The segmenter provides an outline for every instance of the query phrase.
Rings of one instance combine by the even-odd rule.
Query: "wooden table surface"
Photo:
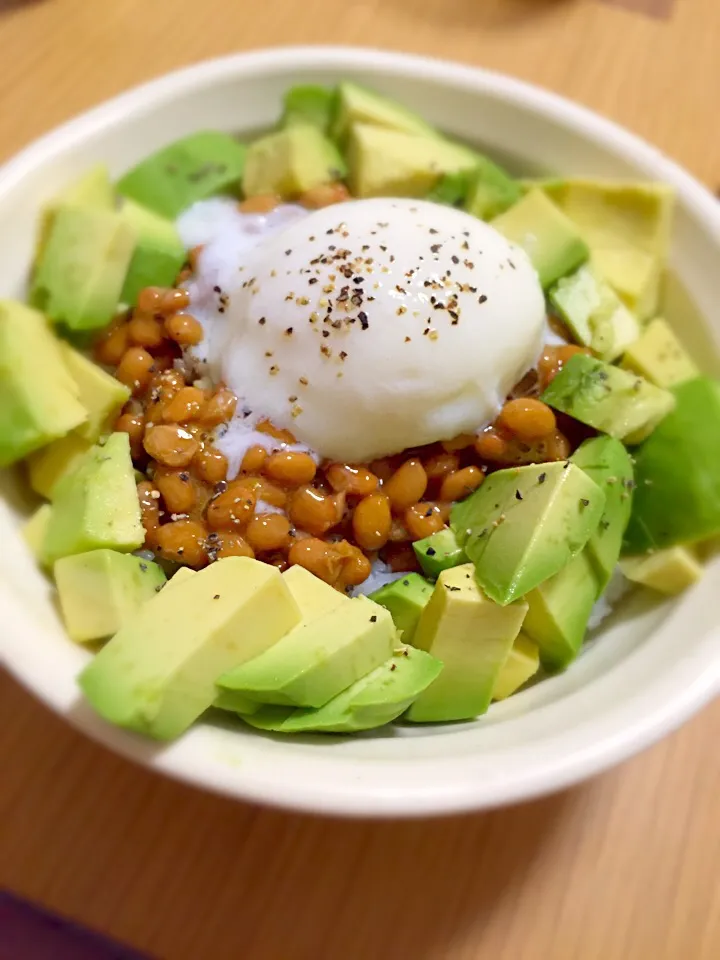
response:
[[[673,737],[611,773],[558,796],[492,814],[395,824],[331,821],[265,811],[203,794],[156,777],[113,757],[68,728],[6,677],[0,691],[0,885],[112,935],[161,960],[372,960],[477,960],[709,960],[720,956],[720,702]],[[44,130],[134,83],[204,57],[279,43],[335,42],[406,48],[510,72],[562,92],[618,120],[652,140],[715,188],[720,181],[720,126],[716,120],[720,73],[720,2],[714,0],[294,0],[0,0],[0,157],[6,156]]]

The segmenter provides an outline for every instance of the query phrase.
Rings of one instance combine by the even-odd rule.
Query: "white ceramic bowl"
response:
[[[614,764],[672,730],[720,690],[720,639],[717,598],[720,587],[720,564],[714,563],[701,584],[675,603],[654,605],[641,598],[629,598],[570,670],[498,705],[477,723],[387,732],[355,738],[279,739],[236,727],[202,723],[170,746],[158,746],[105,724],[80,701],[74,679],[90,655],[65,637],[48,586],[17,533],[28,507],[21,482],[5,475],[0,510],[0,594],[2,654],[12,673],[50,707],[109,748],[166,774],[233,796],[302,809],[353,815],[423,815],[495,806],[559,789]],[[43,201],[95,161],[107,161],[116,175],[164,143],[202,127],[247,132],[274,122],[284,89],[296,82],[330,82],[349,76],[394,96],[450,133],[484,145],[519,171],[658,179],[676,186],[680,200],[671,262],[695,304],[673,291],[666,309],[696,353],[717,372],[717,346],[720,339],[720,211],[713,197],[694,179],[648,145],[604,119],[551,94],[501,76],[433,60],[365,50],[320,47],[275,49],[208,62],[154,81],[97,108],[34,143],[0,171],[0,296],[22,296],[39,209]]]

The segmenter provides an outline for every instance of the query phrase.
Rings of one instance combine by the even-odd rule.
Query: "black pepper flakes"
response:
[[[478,301],[479,304],[484,304],[488,299],[487,295],[483,294],[479,296]]]
[[[428,547],[426,551],[426,555],[429,556],[435,556],[437,551],[432,547]]]
[[[548,475],[544,472],[538,476],[538,484],[543,484],[546,480]]]
[[[377,618],[378,619],[376,615],[372,615],[370,618],[370,622],[373,623],[377,622]]]
[[[515,495],[516,500],[521,501],[524,499],[522,494],[520,490],[516,488]]]

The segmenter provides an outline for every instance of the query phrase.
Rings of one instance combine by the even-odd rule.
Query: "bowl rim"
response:
[[[720,629],[713,628],[705,655],[692,658],[690,681],[668,695],[664,687],[653,700],[647,696],[630,722],[604,725],[595,720],[573,752],[511,776],[486,788],[473,777],[448,792],[439,778],[419,794],[412,791],[388,791],[357,784],[352,777],[315,782],[307,777],[295,782],[290,797],[282,789],[282,778],[274,781],[266,776],[222,777],[199,764],[188,763],[181,753],[156,754],[139,738],[87,716],[68,712],[50,683],[39,683],[28,663],[11,662],[3,656],[11,673],[64,719],[115,752],[199,788],[251,801],[298,810],[357,816],[422,816],[483,809],[537,797],[569,786],[620,762],[669,733],[720,693]],[[112,126],[120,117],[138,116],[195,89],[207,88],[227,78],[270,75],[279,70],[320,68],[333,70],[340,76],[355,69],[446,83],[532,111],[572,129],[587,139],[642,167],[658,179],[673,185],[693,215],[720,246],[720,206],[710,191],[658,149],[608,119],[557,94],[504,74],[434,58],[368,48],[320,45],[316,46],[281,46],[205,60],[140,84],[64,123],[29,144],[0,168],[0,198],[10,193],[26,175],[54,155]],[[11,611],[16,602],[0,584],[4,607]]]

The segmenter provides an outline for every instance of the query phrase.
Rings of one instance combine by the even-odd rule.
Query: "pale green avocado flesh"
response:
[[[26,305],[13,301],[0,301],[0,467],[12,464],[50,442],[64,436],[87,421],[88,413],[79,400],[77,386],[63,363],[60,343],[50,328],[44,316]]]
[[[390,613],[396,627],[401,634],[403,642],[412,644],[414,634],[422,611],[432,595],[433,587],[427,580],[417,573],[413,572],[402,575],[395,581],[380,588],[370,595],[370,599],[386,608]]]
[[[140,519],[140,511],[127,433],[113,433],[104,444],[93,447],[85,454],[77,467],[57,484],[53,491],[53,513],[46,533],[44,552],[50,563],[63,557],[103,548],[129,552],[140,547],[144,543],[145,532]]]
[[[228,556],[187,578],[181,587],[169,585],[140,607],[82,672],[79,684],[94,708],[110,722],[161,740],[172,739],[184,731],[214,703],[217,691],[215,680],[220,674],[265,652],[300,621],[300,611],[280,573],[273,566],[246,558]]]
[[[166,581],[166,575],[157,564],[145,559],[107,549],[101,549],[62,558],[55,563],[53,571],[65,625],[70,637],[77,642],[89,642],[112,636],[149,600],[162,588]]]
[[[247,723],[259,729],[285,733],[352,733],[384,726],[401,716],[419,695],[436,679],[443,669],[442,662],[422,650],[404,646],[396,651],[391,658],[357,681],[318,709],[299,708],[295,709],[276,706],[263,706],[250,716],[242,716]]]
[[[455,534],[451,528],[446,528],[428,537],[413,543],[413,549],[425,575],[435,580],[442,571],[467,562],[467,557]]]
[[[605,494],[587,474],[571,462],[555,462],[502,470],[492,474],[472,496],[452,508],[451,524],[459,542],[474,565],[477,582],[487,595],[500,604],[512,603],[561,570],[586,544],[597,528],[605,506]]]
[[[541,395],[541,399],[551,407],[628,444],[635,445],[645,440],[674,408],[675,400],[673,394],[628,371],[583,354],[579,354],[571,357]]]
[[[430,653],[443,663],[443,670],[433,683],[412,703],[405,718],[412,722],[439,722],[471,719],[484,713],[489,707],[497,678],[520,630],[528,608],[523,600],[503,607],[495,603],[481,590],[476,581],[471,563],[442,571],[428,603],[423,610],[413,640],[413,645]]]
[[[623,539],[631,514],[633,493],[635,486],[632,458],[621,442],[609,436],[599,436],[583,442],[570,459],[591,478],[605,494],[605,507],[598,525],[587,544],[586,550],[594,565],[599,584],[598,595],[605,589],[615,569],[620,556]]]
[[[389,611],[365,597],[358,597],[314,619],[299,625],[263,656],[229,671],[218,678],[219,688],[235,691],[250,699],[269,704],[319,707],[391,656],[396,639],[396,631]]]
[[[709,378],[701,377],[684,382],[672,389],[676,406],[635,454],[635,488],[632,511],[624,542],[624,554],[631,555],[706,540],[720,533],[720,383]]]
[[[172,220],[192,204],[215,194],[238,192],[245,163],[247,148],[230,135],[216,131],[197,132],[162,148],[126,173],[117,184],[119,194],[164,217]]]

